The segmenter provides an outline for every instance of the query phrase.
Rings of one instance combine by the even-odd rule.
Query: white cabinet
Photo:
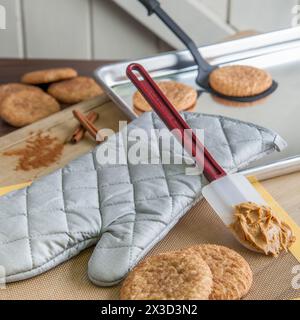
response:
[[[147,17],[145,8],[136,0],[0,0],[0,4],[6,9],[7,30],[0,30],[0,57],[58,58],[75,59],[126,59],[151,55],[172,48],[183,48],[180,42],[155,16]],[[290,27],[292,23],[300,22],[300,0],[161,0],[162,5],[199,45],[213,43],[223,39],[239,30],[252,29],[262,32]]]

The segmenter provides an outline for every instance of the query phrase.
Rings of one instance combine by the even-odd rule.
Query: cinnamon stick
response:
[[[102,140],[98,142],[100,142],[104,140],[104,139],[98,131],[98,130],[81,112],[77,110],[73,110],[73,114],[80,123],[85,130],[97,141],[97,137],[98,137]]]
[[[86,130],[80,123],[79,125],[74,132],[70,140],[74,144],[79,142],[80,141],[81,141],[84,136],[86,132]],[[92,111],[85,117],[92,123],[93,123],[98,119],[98,115],[96,112]]]

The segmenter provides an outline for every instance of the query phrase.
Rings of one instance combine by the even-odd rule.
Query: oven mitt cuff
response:
[[[131,123],[119,133],[110,137],[107,141],[85,155],[73,161],[63,168],[34,182],[31,186],[8,194],[0,198],[0,261],[2,281],[4,275],[6,282],[18,281],[38,275],[69,259],[91,245],[98,243],[90,260],[88,268],[89,277],[95,284],[109,286],[119,282],[127,273],[159,240],[163,238],[181,217],[201,198],[202,176],[186,174],[190,165],[134,164],[102,164],[97,161],[98,157],[105,148],[119,138],[133,134],[133,129],[140,128],[147,130],[166,128],[154,113],[146,113]],[[256,125],[222,117],[193,113],[183,113],[185,119],[193,129],[205,129],[205,145],[227,172],[233,172],[246,166],[252,161],[258,159],[275,150],[279,151],[287,145],[276,133]],[[154,145],[160,158],[163,152],[157,136]],[[131,143],[127,145],[119,144],[119,150],[127,151]]]

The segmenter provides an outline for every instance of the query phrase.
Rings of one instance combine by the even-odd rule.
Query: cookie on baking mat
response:
[[[10,83],[6,84],[0,85],[0,103],[9,95],[13,93],[14,93],[25,90],[33,91],[37,91],[41,92],[42,90],[39,88],[34,86],[17,83]]]
[[[246,295],[250,289],[253,279],[252,271],[247,261],[235,251],[223,246],[208,244],[200,245],[181,250],[186,254],[188,251],[192,257],[199,254],[209,267],[213,276],[213,284],[212,291],[210,295],[210,300],[235,300],[240,299]]]
[[[48,89],[48,93],[63,103],[72,104],[78,103],[85,100],[96,97],[102,93],[101,87],[96,83],[94,79],[87,77],[80,76],[73,79],[64,81],[57,83],[52,84]]]
[[[190,86],[180,83],[173,81],[162,81],[157,83],[160,88],[170,101],[176,108],[177,110],[181,111],[189,109],[195,106],[197,99],[197,91]],[[133,97],[133,106],[139,110],[147,112],[152,110],[151,106],[147,103],[143,96],[137,91]]]
[[[272,85],[272,78],[270,74],[264,70],[250,66],[238,65],[231,65],[218,68],[211,72],[209,79],[209,83],[212,88],[217,92],[221,94],[226,96],[239,97],[245,97],[254,96],[260,94],[269,89]]]
[[[28,84],[33,84],[37,85],[39,84],[43,84],[65,80],[73,78],[77,76],[77,71],[71,68],[55,68],[51,69],[48,69],[30,72],[23,75],[21,79],[22,82]]]
[[[178,252],[169,252],[153,256],[148,258],[135,267],[125,280],[122,286],[120,294],[120,298],[124,300],[207,300],[211,292],[212,284],[212,274],[208,266],[203,260],[200,255],[188,256],[184,254],[178,254]]]
[[[32,91],[24,90],[9,95],[3,100],[0,111],[0,115],[5,121],[13,126],[17,127],[21,127],[32,123],[38,120],[46,117],[60,110],[59,105],[55,99],[49,95],[41,91]]]

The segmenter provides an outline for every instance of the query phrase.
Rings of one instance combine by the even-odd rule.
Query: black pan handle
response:
[[[160,7],[160,3],[156,0],[139,0],[139,2],[143,4],[148,11],[148,14],[149,16],[153,14],[154,13],[156,8],[159,7]]]
[[[149,15],[155,13],[166,26],[183,42],[190,52],[199,68],[198,78],[206,78],[209,73],[215,68],[209,64],[202,56],[199,51],[195,43],[182,29],[161,7],[159,1],[155,0],[137,0],[145,6],[147,10]],[[202,79],[196,79],[198,80],[201,82]]]

